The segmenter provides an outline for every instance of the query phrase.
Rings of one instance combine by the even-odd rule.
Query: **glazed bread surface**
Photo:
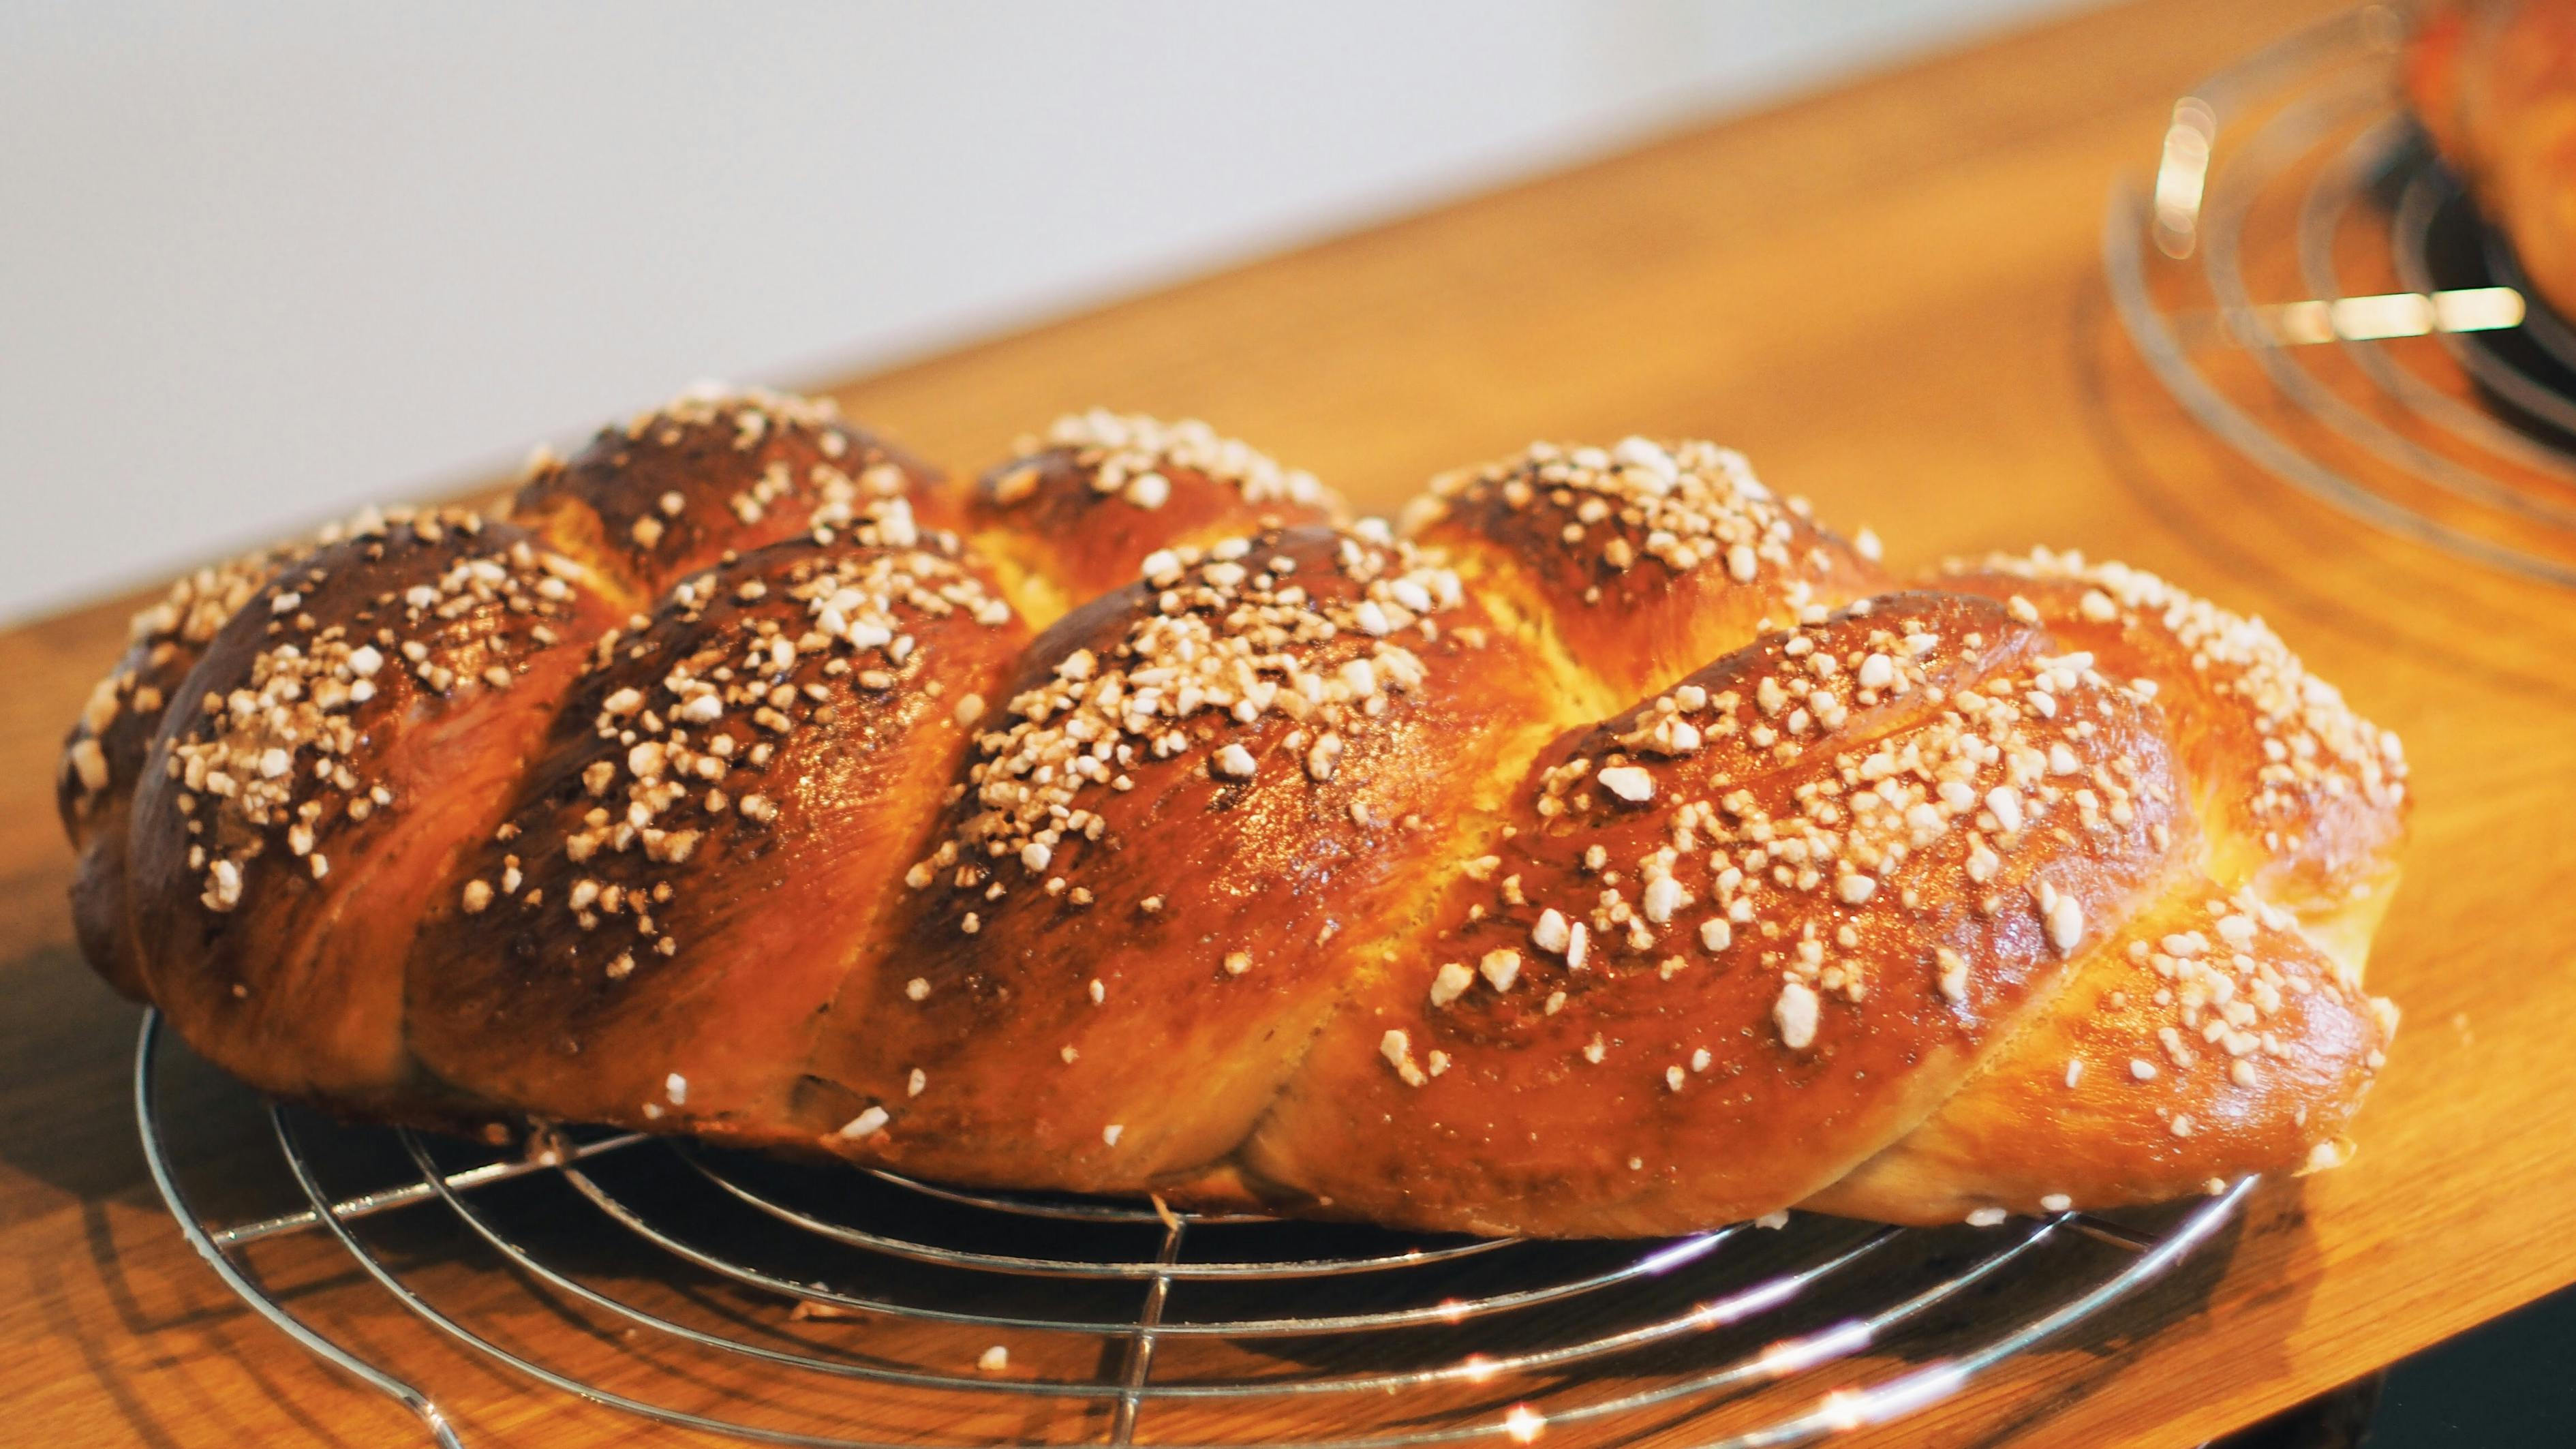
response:
[[[2576,319],[2576,0],[2447,0],[2424,9],[2403,60],[2402,77],[2409,104],[2444,159],[2459,174],[2486,220],[2503,232],[2540,297],[2561,317]]]
[[[1096,412],[1067,417],[960,486],[806,399],[701,390],[533,467],[505,515],[392,511],[186,579],[145,615],[67,741],[59,797],[81,864],[74,914],[89,959],[219,1065],[262,1090],[356,1117],[457,1129],[582,1120],[838,1158],[945,1181],[1240,1205],[1436,1230],[1575,1236],[1673,1234],[1801,1206],[1901,1223],[2166,1200],[2244,1173],[2332,1166],[2396,1021],[2362,986],[2368,942],[2395,882],[2407,799],[2403,755],[2268,631],[2140,571],[2040,551],[1900,580],[1709,442],[1549,445],[1439,478],[1396,527],[1350,517],[1328,488],[1200,425]]]

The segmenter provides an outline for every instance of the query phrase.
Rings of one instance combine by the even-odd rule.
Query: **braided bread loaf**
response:
[[[2533,287],[2562,318],[2576,318],[2576,4],[2569,0],[2437,0],[2413,12],[2415,30],[2402,57],[2401,78],[2411,108],[2440,153],[2469,189],[2485,219],[2504,232]]]
[[[2329,1164],[2395,1021],[2361,986],[2363,954],[2396,877],[2405,777],[2395,739],[2359,720],[2266,631],[2137,572],[2046,553],[1987,561],[1909,589],[1709,443],[1552,448],[1439,479],[1396,532],[1202,425],[1071,417],[971,488],[953,488],[816,402],[698,393],[534,467],[507,514],[390,513],[184,581],[150,612],[69,739],[60,802],[83,865],[74,900],[84,951],[119,988],[154,1001],[199,1052],[262,1090],[353,1115],[468,1129],[521,1113],[806,1151],[962,1183],[1235,1202],[1425,1228],[1564,1235],[1668,1234],[1799,1206],[1910,1223],[2165,1198],[2237,1172]]]

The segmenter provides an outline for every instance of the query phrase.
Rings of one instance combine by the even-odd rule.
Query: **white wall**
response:
[[[1295,0],[1291,3],[566,4],[0,3],[0,493],[0,618],[95,595],[358,504],[428,489],[711,375],[759,381],[890,360],[1566,161],[1692,113],[1745,105],[2068,0]]]

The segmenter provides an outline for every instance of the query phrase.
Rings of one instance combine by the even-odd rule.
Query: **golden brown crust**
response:
[[[1172,546],[1204,546],[1270,529],[1348,521],[1340,499],[1314,479],[1190,419],[1175,424],[1098,409],[1057,419],[1045,435],[1020,439],[1016,457],[984,473],[972,493],[966,526],[975,547],[1001,569],[1015,605],[1041,628],[1082,603],[1133,582],[1148,555]]]
[[[2461,50],[2469,38],[2472,6],[2462,3],[2435,3],[2425,7],[2400,59],[2401,87],[2417,119],[2441,154],[2457,156],[2465,149],[2460,129]]]
[[[176,580],[162,600],[133,616],[126,654],[97,685],[66,739],[57,779],[57,808],[82,864],[72,893],[76,931],[83,952],[120,992],[141,1000],[146,995],[127,897],[126,860],[130,808],[143,766],[165,711],[216,634],[282,564],[309,553],[309,546],[291,545],[258,551]]]
[[[2394,735],[2357,717],[2332,687],[2310,675],[2269,628],[2194,598],[2144,571],[2041,550],[2025,557],[1992,557],[1980,568],[1951,571],[1942,585],[1997,599],[2095,657],[2104,671],[2140,686],[2161,702],[2180,746],[2210,843],[2209,874],[2220,880],[2250,880],[2268,899],[2309,916],[2331,915],[2382,884],[2404,834],[2406,795],[2403,753]]]
[[[866,526],[823,544],[807,538],[774,545],[682,583],[645,630],[604,638],[498,827],[470,846],[430,904],[407,970],[412,1044],[432,1070],[486,1098],[530,1104],[554,1116],[764,1138],[811,1136],[848,1119],[831,1093],[800,1090],[799,1068],[834,994],[868,974],[888,933],[886,907],[981,713],[1028,637],[982,575],[946,539],[889,548]]]
[[[134,803],[130,871],[145,980],[153,997],[210,1060],[272,1092],[368,1105],[422,1090],[403,1042],[399,958],[447,858],[490,827],[523,759],[581,665],[581,644],[611,617],[580,566],[539,549],[523,531],[454,510],[395,517],[280,569],[210,642],[155,739]]]
[[[2298,932],[2291,918],[2246,893],[2231,901],[2197,873],[2181,872],[2163,895],[2083,953],[2071,984],[2050,1009],[2000,1048],[1922,1125],[1809,1200],[1812,1208],[1891,1221],[1937,1224],[1997,1210],[2027,1213],[2167,1200],[2253,1173],[2340,1161],[2340,1137],[2377,1069],[2394,1023],[2391,1011]]]
[[[511,516],[624,590],[630,608],[649,609],[677,582],[734,554],[850,523],[896,499],[910,508],[936,496],[931,471],[867,432],[845,425],[830,401],[704,388],[601,432],[568,461],[540,453],[514,501]],[[922,527],[946,521],[935,508]]]
[[[2576,7],[2563,0],[2473,0],[2436,7],[2426,15],[2408,49],[2402,72],[2410,101],[2445,160],[2463,177],[2484,216],[2507,235],[2524,270],[2549,304],[2563,317],[2576,317],[2576,51]]]
[[[1986,1046],[2050,1004],[2071,955],[2121,915],[2187,839],[2171,765],[2149,707],[1986,602],[1956,595],[1897,594],[1738,651],[1660,698],[1543,751],[1489,859],[1457,871],[1433,938],[1336,1022],[1251,1149],[1255,1176],[1377,1217],[1431,1224],[1471,1214],[1482,1231],[1655,1233],[1756,1215],[1802,1200],[1911,1127],[1954,1090]]]
[[[2264,630],[2135,571],[2042,552],[1889,593],[1869,547],[1842,544],[1708,443],[1549,448],[1444,480],[1400,541],[1379,524],[1255,527],[1339,512],[1318,486],[1198,427],[1087,414],[958,501],[822,408],[793,399],[706,394],[644,416],[522,492],[524,528],[448,512],[364,522],[352,537],[195,580],[146,626],[72,739],[64,785],[86,949],[216,1062],[267,1090],[374,1117],[439,1124],[501,1110],[719,1137],[994,1186],[1140,1192],[1444,1229],[1572,1235],[1674,1233],[1796,1204],[1908,1222],[2140,1201],[2328,1158],[2382,1057],[2394,1011],[2362,994],[2361,960],[2393,884],[2406,802],[2404,758]]]
[[[1468,839],[1511,776],[1460,764],[1525,759],[1546,728],[1528,662],[1443,571],[1392,540],[1309,527],[1156,558],[1145,581],[1073,614],[1035,644],[1006,704],[989,719],[962,797],[943,815],[892,956],[866,996],[844,996],[823,1062],[886,1114],[877,1130],[856,1134],[871,1158],[937,1177],[1108,1190],[1196,1175],[1234,1151],[1351,985],[1375,975],[1420,911],[1420,866]],[[1003,1097],[1020,1103],[1007,1135],[977,1128]]]
[[[1867,553],[1814,525],[1802,502],[1779,499],[1761,484],[1740,454],[1703,442],[1662,443],[1632,437],[1611,448],[1542,444],[1510,459],[1441,476],[1406,515],[1409,536],[1449,553],[1464,578],[1549,641],[1566,666],[1567,686],[1597,717],[1668,685],[1766,630],[1788,627],[1891,585]]]

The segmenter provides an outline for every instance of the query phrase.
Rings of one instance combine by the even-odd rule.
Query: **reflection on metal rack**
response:
[[[267,1113],[300,1209],[223,1228],[207,1226],[180,1182],[155,1084],[166,1035],[147,1012],[136,1052],[136,1110],[151,1173],[190,1242],[236,1294],[307,1349],[412,1410],[438,1445],[458,1446],[456,1429],[423,1389],[352,1352],[269,1288],[247,1260],[254,1245],[322,1233],[398,1305],[451,1340],[544,1386],[647,1419],[766,1443],[865,1448],[1021,1440],[1377,1449],[1534,1437],[1737,1414],[1700,1437],[1712,1447],[1797,1444],[1918,1409],[2161,1273],[2231,1218],[2253,1178],[2141,1231],[2075,1212],[1983,1231],[1923,1233],[1812,1219],[1775,1233],[1737,1226],[1666,1242],[1573,1244],[1400,1235],[1231,1214],[934,1187],[883,1173],[797,1168],[626,1133],[457,1166],[462,1146],[389,1129],[313,1128],[286,1108]],[[1037,1354],[1034,1373],[959,1372],[994,1335],[1087,1347],[1088,1371],[1059,1372],[1066,1354]],[[461,1306],[433,1272],[488,1257],[509,1271],[463,1278],[527,1296],[529,1313]],[[338,1196],[329,1181],[367,1159],[406,1166],[417,1178]],[[605,1343],[613,1370],[650,1353],[694,1356],[663,1384],[595,1371]],[[1996,1321],[1972,1299],[2014,1283],[2040,1296]],[[386,1215],[440,1243],[391,1248],[369,1234]],[[821,1386],[804,1422],[790,1422],[788,1385]],[[1205,1347],[1228,1355],[1171,1369],[1169,1355]],[[989,1433],[962,1426],[997,1406],[1010,1410]],[[832,1341],[834,1327],[882,1329],[862,1342]],[[1322,1403],[1328,1414],[1286,1415],[1289,1405]],[[568,1231],[567,1207],[596,1210]],[[1883,1358],[1870,1382],[1855,1358]]]
[[[2385,530],[2500,569],[2576,586],[2576,334],[2527,298],[2507,245],[2480,225],[2407,116],[2393,109],[2393,55],[2405,32],[2398,13],[2376,5],[2296,36],[2222,73],[2176,104],[2152,187],[2116,186],[2104,228],[2104,264],[2118,313],[2148,365],[2195,418],[2246,456],[2308,493]]]

